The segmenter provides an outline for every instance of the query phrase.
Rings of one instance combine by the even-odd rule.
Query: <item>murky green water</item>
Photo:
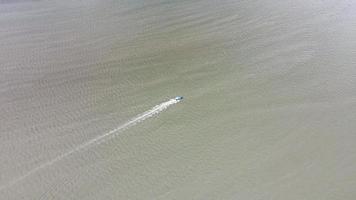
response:
[[[0,1],[0,199],[225,199],[331,199],[355,199],[356,191],[356,3],[346,0],[332,1],[284,1],[272,0],[240,1],[236,0],[218,1],[207,0],[195,1],[128,1],[39,1]],[[118,136],[82,151],[76,152],[25,177],[27,173],[92,139],[106,133],[152,107],[177,95],[185,96],[184,100],[153,117],[120,132]]]

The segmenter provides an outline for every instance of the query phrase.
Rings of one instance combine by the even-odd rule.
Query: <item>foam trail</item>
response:
[[[21,176],[0,187],[0,191],[1,191],[6,188],[8,188],[23,180],[28,177],[42,169],[50,166],[59,161],[72,154],[90,147],[90,146],[99,144],[100,143],[106,141],[110,138],[117,136],[117,134],[121,131],[126,129],[159,113],[166,109],[170,106],[179,102],[181,100],[171,99],[167,101],[155,106],[151,109],[141,114],[125,123],[110,131],[104,134],[92,139],[85,143],[84,143],[69,151],[56,157],[48,162],[44,163]]]

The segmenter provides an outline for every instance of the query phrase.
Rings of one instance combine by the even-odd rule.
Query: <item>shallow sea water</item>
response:
[[[252,1],[226,0],[161,1],[123,0],[88,1],[0,0],[0,199],[227,199],[323,199],[354,199],[356,194],[356,3],[350,0],[327,1],[257,0]],[[26,174],[87,142],[112,130],[153,107],[178,95],[185,96],[184,100],[148,119],[119,132],[117,136],[64,157],[52,164]]]

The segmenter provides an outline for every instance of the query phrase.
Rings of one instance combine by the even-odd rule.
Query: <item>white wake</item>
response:
[[[119,132],[128,128],[153,116],[161,112],[166,109],[170,106],[179,102],[181,100],[171,99],[167,101],[155,106],[151,109],[141,114],[125,123],[110,131],[104,134],[94,138],[85,143],[84,143],[69,151],[60,155],[49,161],[33,169],[21,176],[0,187],[0,191],[4,189],[12,186],[21,181],[42,169],[50,166],[66,157],[79,151],[84,150],[94,145],[96,145],[118,135]]]

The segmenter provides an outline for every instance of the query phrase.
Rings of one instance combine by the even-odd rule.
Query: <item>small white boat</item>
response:
[[[179,101],[183,99],[183,96],[179,96],[175,97],[175,100]]]

